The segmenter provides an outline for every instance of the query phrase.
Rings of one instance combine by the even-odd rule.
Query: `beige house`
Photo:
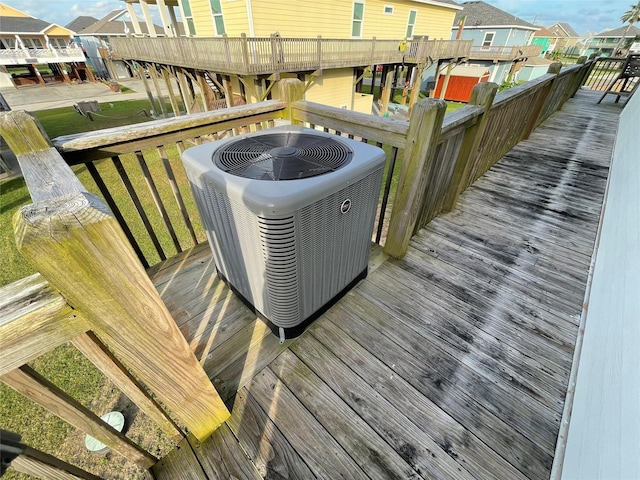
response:
[[[92,73],[85,63],[85,57],[81,49],[72,42],[74,32],[66,28],[38,19],[16,9],[0,3],[0,87],[13,86],[17,87],[36,84],[45,85],[52,82],[95,81]]]

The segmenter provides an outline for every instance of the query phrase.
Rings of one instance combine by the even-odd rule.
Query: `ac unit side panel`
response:
[[[306,319],[330,301],[367,268],[376,209],[383,169],[379,169],[358,182],[326,198],[300,210],[298,215],[300,252],[300,290],[302,310],[301,320]],[[347,198],[352,203],[348,212],[342,214],[341,206]]]

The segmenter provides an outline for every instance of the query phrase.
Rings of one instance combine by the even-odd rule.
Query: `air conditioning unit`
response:
[[[294,126],[282,126],[189,148],[183,154],[182,159],[204,224],[219,276],[264,320],[282,340],[299,335],[306,326],[367,274],[368,259],[385,158],[383,150],[368,144],[311,129]]]

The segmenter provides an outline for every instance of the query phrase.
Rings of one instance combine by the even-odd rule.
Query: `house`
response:
[[[580,42],[580,36],[566,21],[561,23],[557,23],[547,28],[553,35],[554,43],[553,50],[559,50],[563,53],[571,53],[575,47],[577,47]]]
[[[111,12],[99,20],[94,21],[77,31],[75,38],[84,51],[88,61],[93,68],[97,76],[104,78],[120,79],[129,78],[133,75],[130,67],[124,61],[111,59],[109,38],[114,37],[131,35],[135,28],[126,9],[120,9]],[[162,27],[151,23],[155,35],[164,36]],[[148,24],[137,25],[137,29],[143,34],[148,34]],[[78,17],[73,24],[83,17]]]
[[[631,45],[636,37],[640,35],[640,28],[633,26],[631,26],[627,32],[627,26],[623,26],[618,28],[604,31],[597,34],[592,37],[586,47],[585,55],[597,54],[600,56],[617,56],[616,50],[623,37],[625,38],[625,43],[629,43]]]
[[[511,75],[517,72],[523,60],[529,57],[538,56],[541,51],[540,45],[531,45],[534,33],[540,28],[534,25],[483,1],[468,1],[461,4],[463,8],[456,13],[455,21],[450,38],[455,39],[469,40],[473,42],[469,56],[466,62],[471,66],[485,67],[489,69],[490,75],[489,81],[501,84],[507,81]],[[435,86],[435,77],[423,79]]]
[[[537,57],[531,57],[524,62],[517,75],[517,81],[529,81],[547,73],[549,67],[553,62],[553,60]]]
[[[18,87],[26,85],[45,85],[52,82],[95,81],[92,73],[85,63],[85,58],[81,49],[71,43],[73,31],[55,24],[38,19],[0,2],[0,87],[13,86]]]
[[[386,78],[388,71],[394,72],[394,85],[415,83],[417,59],[448,55],[452,45],[467,46],[462,43],[448,41],[455,14],[462,8],[452,0],[395,0],[299,2],[294,5],[285,0],[253,0],[249,3],[230,0],[132,0],[126,5],[133,27],[132,38],[113,40],[114,53],[130,60],[142,60],[160,65],[196,69],[203,78],[201,85],[208,83],[218,86],[213,96],[221,92],[234,104],[234,95],[239,94],[248,104],[269,96],[270,85],[282,75],[296,76],[305,83],[305,99],[332,106],[372,113],[373,95],[362,92],[362,80],[366,69],[376,72],[375,65],[384,65],[382,78]],[[140,26],[152,24],[152,8],[156,8],[166,39],[147,38]],[[427,40],[442,39],[443,48],[436,51],[418,51],[418,44]],[[138,2],[145,18],[139,19],[134,6]],[[467,53],[455,51],[450,56],[461,57]],[[147,37],[160,37],[158,33],[152,30]],[[195,77],[192,71],[186,81],[192,81]],[[197,52],[207,52],[206,58]],[[182,34],[178,20],[182,23]]]
[[[541,47],[541,55],[544,56],[545,54],[554,50],[556,45],[555,44],[556,39],[554,33],[548,29],[544,27],[539,27],[539,30],[535,32],[531,42],[532,45],[537,45]]]

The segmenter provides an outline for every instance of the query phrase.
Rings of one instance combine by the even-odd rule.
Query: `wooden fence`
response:
[[[242,75],[268,74],[279,72],[313,71],[318,69],[351,67],[398,63],[422,63],[428,58],[462,58],[468,56],[472,42],[456,40],[417,40],[408,42],[404,52],[399,49],[400,40],[357,39],[297,38],[273,36],[267,37],[242,37],[201,38],[173,37],[115,37],[109,39],[114,55],[123,59],[185,67],[200,70]]]
[[[196,209],[185,182],[178,153],[189,145],[272,126],[277,120],[301,124],[380,145],[387,151],[386,177],[381,195],[376,237],[390,256],[403,257],[412,235],[441,212],[453,209],[461,192],[573,95],[585,79],[593,62],[582,63],[559,71],[559,64],[553,64],[549,73],[533,81],[496,95],[498,85],[485,83],[476,86],[469,106],[445,116],[445,102],[426,98],[415,105],[408,122],[389,120],[302,101],[304,84],[294,79],[284,79],[277,84],[276,100],[137,125],[57,138],[51,145],[35,120],[23,112],[0,113],[3,136],[18,158],[35,204],[23,208],[16,218],[16,239],[19,249],[40,273],[0,289],[0,308],[3,314],[0,324],[0,380],[146,469],[158,459],[109,426],[26,364],[69,340],[169,435],[182,435],[181,430],[154,398],[159,399],[174,417],[202,440],[229,415],[149,279],[145,268],[203,241]],[[83,185],[69,166],[89,171],[87,186]],[[168,184],[169,197],[160,194],[159,181]],[[396,179],[398,185],[394,195],[389,194]]]

